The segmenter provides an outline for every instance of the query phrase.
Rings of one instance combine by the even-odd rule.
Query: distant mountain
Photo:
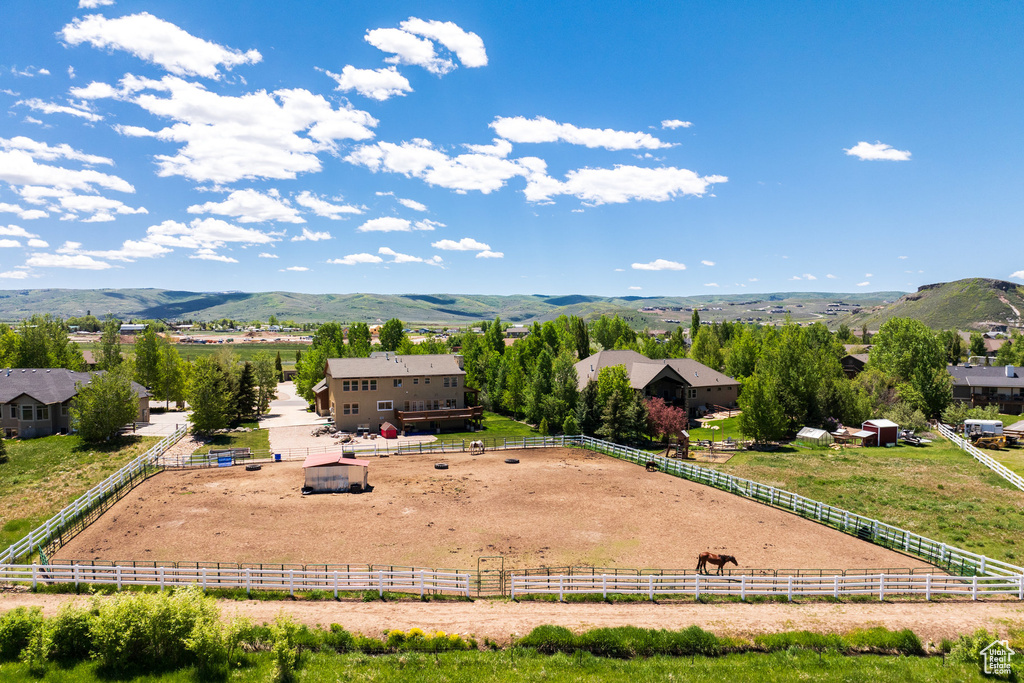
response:
[[[920,320],[933,329],[988,330],[991,324],[1020,324],[1021,314],[1024,309],[1024,287],[1011,282],[981,278],[970,278],[947,283],[941,283],[922,286],[914,293],[904,295],[892,304],[863,309],[858,313],[842,321],[857,329],[866,324],[871,330],[876,330],[887,320],[894,317],[906,317]]]
[[[777,322],[788,316],[797,321],[820,320],[834,327],[837,319],[834,313],[826,314],[826,307],[840,300],[850,310],[862,307],[874,307],[898,299],[904,292],[885,292],[849,294],[788,292],[764,294],[710,295],[687,297],[604,297],[584,295],[508,295],[410,294],[401,295],[357,294],[308,294],[289,292],[199,292],[153,289],[99,289],[95,290],[41,289],[0,292],[0,320],[16,321],[37,313],[48,313],[65,318],[91,314],[101,318],[111,314],[121,319],[210,320],[225,318],[244,321],[267,320],[272,313],[281,320],[310,321],[372,322],[397,317],[409,324],[456,325],[500,316],[503,321],[518,323],[551,320],[563,314],[588,318],[618,314],[636,328],[669,329],[680,323],[688,326],[691,313],[686,308],[701,308],[702,320],[743,320]]]

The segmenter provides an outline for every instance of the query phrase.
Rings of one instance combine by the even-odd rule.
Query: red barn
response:
[[[876,445],[883,447],[897,444],[898,438],[899,426],[895,423],[886,419],[874,419],[863,422],[862,431],[871,432],[877,435]]]

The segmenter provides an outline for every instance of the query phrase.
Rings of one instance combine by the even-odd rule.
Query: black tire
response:
[[[305,496],[310,495],[314,492],[313,491],[312,487],[303,486],[301,490],[301,495]]]
[[[261,465],[255,464],[250,464],[245,466],[245,470],[248,471],[260,471],[261,469]]]
[[[448,464],[446,463],[436,463],[433,468],[440,470],[444,470],[448,469]]]
[[[520,461],[518,459],[512,458],[506,458],[504,462],[508,464],[518,464]]]

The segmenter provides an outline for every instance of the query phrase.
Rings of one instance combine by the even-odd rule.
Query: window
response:
[[[439,401],[440,400],[434,399],[433,402],[433,410],[437,410],[440,408]]]
[[[69,406],[68,402],[65,402],[61,404],[61,416],[68,416]]]
[[[361,388],[363,392],[369,390],[369,380],[364,379],[361,384],[362,384]]]
[[[410,409],[410,403],[409,401],[405,401],[404,404],[404,409],[405,411],[409,411]]]
[[[49,419],[49,411],[47,405],[36,405],[36,420],[40,421]]]
[[[13,420],[17,418],[17,405],[15,404],[11,404],[10,407],[10,416]]]
[[[402,379],[394,379],[393,382],[393,387],[398,388],[402,387]]]
[[[457,407],[456,402],[456,400],[452,399],[446,399],[445,407],[448,408],[455,408]]]
[[[342,414],[346,415],[357,415],[359,412],[359,408],[357,403],[350,404],[343,404]]]
[[[448,377],[444,377],[443,380],[443,386],[447,389],[450,385],[450,378]]]
[[[343,392],[347,392],[352,390],[350,380],[343,380],[342,384],[342,388]]]
[[[393,410],[393,402],[389,400],[390,401],[377,401],[377,410],[382,411]]]
[[[688,388],[687,391],[687,398],[692,399],[696,399],[697,395],[697,390],[694,388]]]
[[[451,386],[454,387],[458,387],[458,377],[452,377],[451,380]]]
[[[427,377],[425,378],[424,379],[424,384],[428,384],[430,383],[430,379],[431,378]]]
[[[21,421],[32,421],[33,417],[33,407],[30,405],[21,405]]]
[[[711,392],[712,391],[711,387],[708,387],[706,390],[707,392]]]
[[[418,378],[413,378],[413,384],[416,385],[418,384],[419,380]]]
[[[372,391],[376,391],[377,389],[377,381],[376,379],[372,379],[371,381],[370,379],[370,390]]]

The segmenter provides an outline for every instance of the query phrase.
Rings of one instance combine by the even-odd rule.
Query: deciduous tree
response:
[[[125,368],[116,368],[112,371],[93,373],[88,383],[77,385],[77,392],[70,405],[71,426],[87,441],[94,442],[106,441],[115,435],[126,424],[134,421],[138,413],[138,398],[133,389],[130,375]]]
[[[405,335],[404,330],[404,323],[400,320],[396,318],[392,318],[383,324],[379,333],[379,339],[381,348],[385,351],[393,352],[397,349]]]

